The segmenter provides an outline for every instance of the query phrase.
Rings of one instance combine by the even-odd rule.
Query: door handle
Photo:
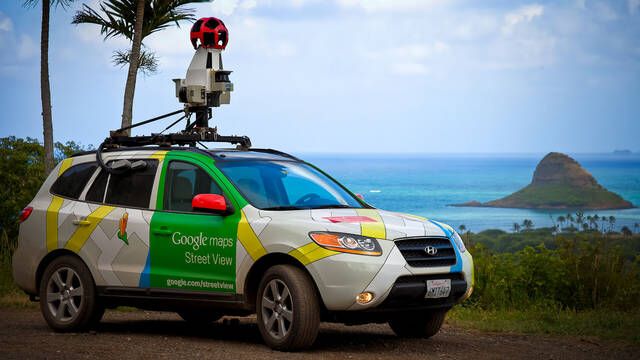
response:
[[[158,229],[154,229],[153,232],[156,235],[164,236],[168,236],[172,234],[172,231],[165,227],[162,227]]]
[[[75,221],[74,219],[72,223],[77,226],[87,226],[91,225],[91,223],[90,221],[85,219],[81,220],[76,219]]]

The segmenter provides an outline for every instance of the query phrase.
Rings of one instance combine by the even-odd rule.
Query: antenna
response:
[[[112,131],[99,147],[96,154],[99,165],[109,173],[121,172],[103,163],[102,156],[103,150],[112,148],[127,147],[138,147],[152,145],[167,147],[175,145],[194,147],[205,142],[220,142],[234,144],[240,150],[248,150],[251,146],[251,142],[248,136],[226,136],[218,134],[217,127],[209,127],[209,121],[212,117],[212,108],[219,107],[224,104],[230,104],[230,93],[235,89],[229,79],[231,72],[223,68],[222,53],[225,49],[229,41],[228,31],[224,23],[219,19],[212,17],[198,19],[194,24],[190,33],[190,41],[196,51],[189,66],[184,79],[173,79],[175,86],[176,96],[179,102],[184,104],[183,109],[178,110],[143,121]],[[129,136],[125,131],[165,119],[178,114],[183,114],[160,133],[140,136]],[[181,121],[186,119],[186,124],[184,130],[174,133],[163,134],[168,130]],[[195,114],[195,120],[191,121],[191,116]]]

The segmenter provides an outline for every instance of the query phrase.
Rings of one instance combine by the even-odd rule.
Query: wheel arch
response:
[[[300,269],[307,274],[313,285],[317,296],[320,301],[320,305],[323,311],[326,309],[317,285],[313,276],[301,262],[289,254],[283,253],[270,253],[260,258],[253,264],[248,273],[244,285],[244,292],[245,302],[251,310],[255,310],[258,288],[263,275],[269,267],[280,265],[291,265]]]
[[[65,249],[57,249],[50,252],[40,261],[36,271],[35,284],[35,288],[39,294],[40,289],[40,285],[44,272],[49,264],[56,259],[62,256],[71,256],[76,258],[82,262],[89,270],[89,273],[93,275],[92,271],[87,265],[85,261],[77,254],[69,250]]]

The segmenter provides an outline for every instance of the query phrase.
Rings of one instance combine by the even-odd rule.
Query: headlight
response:
[[[461,253],[464,253],[466,250],[466,248],[459,234],[454,230],[451,236],[451,240],[453,240],[456,244]]]
[[[341,252],[373,256],[379,256],[383,253],[377,239],[351,234],[328,232],[311,232],[309,235],[313,241],[320,246],[330,250]]]

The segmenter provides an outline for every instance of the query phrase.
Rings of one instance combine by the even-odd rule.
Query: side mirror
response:
[[[228,205],[224,196],[216,194],[197,194],[192,200],[192,206],[193,210],[225,215],[232,213],[233,211],[232,207]]]

